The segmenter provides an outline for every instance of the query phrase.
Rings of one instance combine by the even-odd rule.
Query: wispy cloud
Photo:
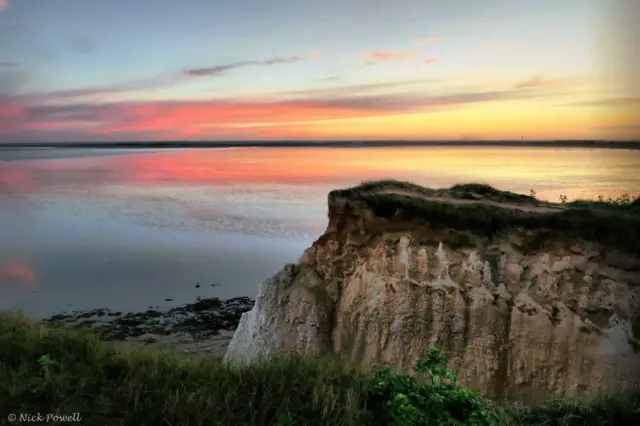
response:
[[[599,130],[611,132],[640,132],[640,124],[626,124],[624,125],[616,125],[602,126],[596,128]]]
[[[101,86],[93,86],[74,89],[54,91],[29,95],[41,100],[45,99],[49,101],[64,100],[75,98],[93,98],[108,95],[130,93],[170,87],[188,81],[194,77],[213,77],[238,68],[250,66],[272,66],[317,58],[321,55],[316,49],[308,53],[286,57],[276,57],[259,61],[253,60],[240,61],[235,63],[212,66],[212,67],[188,69],[182,72],[162,75],[126,82]],[[2,94],[3,78],[4,74],[0,74],[0,94]]]
[[[8,0],[0,0],[0,11],[4,10],[5,9],[9,6],[9,4]]]
[[[10,67],[6,67],[8,68],[0,71],[0,101],[4,97],[11,97],[23,94],[30,81],[30,76],[26,71],[20,68]]]
[[[15,67],[19,66],[19,63],[15,62],[5,61],[0,61],[0,68],[7,67]]]
[[[558,95],[558,90],[548,90],[550,86],[569,86],[582,80],[577,77],[547,79],[540,77],[527,79],[500,90],[452,89],[444,94],[440,80],[428,79],[402,80],[364,84],[338,85],[311,89],[283,91],[257,96],[240,97],[220,96],[202,100],[134,100],[122,102],[108,101],[104,94],[139,90],[143,87],[163,87],[195,77],[181,73],[163,77],[109,86],[43,93],[24,94],[8,79],[8,87],[15,89],[12,96],[0,97],[0,138],[4,140],[133,140],[179,138],[213,139],[220,137],[238,138],[256,136],[255,130],[242,130],[261,128],[279,129],[281,135],[294,136],[304,127],[309,131],[330,120],[344,120],[434,112],[473,104]],[[302,55],[249,62],[266,66],[298,60]],[[441,92],[436,95],[432,93],[437,89]],[[268,134],[276,135],[276,130]]]
[[[372,61],[382,62],[397,61],[401,61],[417,59],[419,57],[419,53],[414,51],[376,51],[372,52],[368,52],[361,55],[366,59]]]
[[[391,92],[400,93],[407,91],[415,91],[419,86],[423,86],[441,82],[441,80],[433,79],[416,79],[412,80],[407,80],[385,81],[376,83],[360,84],[354,84],[314,89],[294,90],[272,95],[276,99],[293,99],[304,98],[325,99],[329,98],[351,96],[380,93],[382,92],[387,93]]]
[[[640,106],[640,98],[636,97],[623,97],[619,98],[597,99],[589,101],[580,102],[569,104],[575,106],[580,106],[613,107],[619,107]]]
[[[441,42],[445,40],[445,37],[424,37],[426,38],[422,38],[415,40],[414,45],[418,46],[422,46],[430,44],[433,44]]]
[[[571,77],[551,78],[547,78],[540,75],[536,75],[516,83],[513,86],[514,89],[531,89],[552,88],[556,88],[574,86],[585,83],[587,83],[592,80],[585,77]]]
[[[513,86],[517,89],[528,88],[535,88],[547,86],[551,85],[551,80],[547,80],[540,76],[532,76],[532,77],[523,81],[517,83]]]
[[[340,76],[338,75],[330,75],[328,76],[316,79],[316,81],[323,82],[327,82],[336,81],[340,79]]]
[[[421,61],[425,64],[433,64],[439,61],[437,58],[428,58]]]
[[[286,57],[277,57],[259,61],[251,60],[240,61],[233,63],[217,65],[209,67],[188,69],[184,71],[184,75],[195,77],[211,76],[215,76],[234,69],[251,66],[269,66],[273,65],[298,62],[319,57],[320,53],[316,49],[307,54],[302,54]]]
[[[96,44],[91,40],[85,37],[80,36],[76,36],[71,39],[70,43],[73,50],[78,53],[88,53],[94,50]]]
[[[508,52],[512,51],[515,47],[514,43],[508,42],[504,42],[502,43],[498,43],[487,46],[488,50],[495,52],[502,52],[500,53]]]
[[[148,90],[156,88],[168,87],[179,82],[184,80],[183,76],[179,75],[167,75],[163,76],[153,77],[123,83],[103,86],[99,86],[48,92],[42,95],[50,100],[70,98],[89,97],[110,94],[133,92],[143,90]]]
[[[32,139],[49,140],[53,139],[78,140],[81,135],[90,140],[133,138],[139,139],[200,136],[204,138],[232,134],[239,138],[245,128],[298,126],[335,120],[381,117],[434,111],[478,103],[501,101],[542,95],[536,92],[511,89],[499,91],[469,92],[455,92],[434,96],[415,89],[420,85],[429,84],[429,80],[380,83],[286,92],[261,99],[243,98],[216,98],[208,100],[162,101],[136,101],[113,103],[79,102],[48,104],[45,96],[44,100],[14,98],[4,103],[0,100],[0,137],[18,140]],[[255,134],[247,131],[244,135]]]

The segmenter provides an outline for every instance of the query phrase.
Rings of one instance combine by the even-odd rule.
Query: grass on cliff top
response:
[[[475,183],[455,185],[445,189],[432,189],[408,182],[392,180],[369,181],[348,189],[332,191],[329,195],[363,201],[380,217],[389,218],[395,217],[401,220],[422,220],[437,226],[471,231],[488,236],[512,228],[522,228],[549,232],[558,237],[581,238],[601,243],[609,247],[635,253],[640,253],[640,197],[633,199],[627,195],[614,199],[583,200],[567,201],[565,196],[560,204],[537,200],[533,195],[525,195],[496,189],[488,185]],[[481,200],[522,205],[522,210],[478,203],[468,204],[458,204],[421,199],[421,196],[434,197],[445,197],[468,200]],[[531,206],[562,208],[556,212],[539,213],[526,211]]]
[[[0,424],[12,413],[70,414],[79,412],[83,425],[177,426],[182,425],[368,425],[403,426],[432,424],[517,425],[640,425],[640,392],[604,399],[589,405],[560,401],[533,407],[497,406],[478,398],[468,390],[444,383],[420,382],[408,376],[387,371],[365,373],[344,363],[316,358],[277,358],[247,366],[229,365],[218,359],[197,359],[145,347],[102,341],[89,331],[53,328],[19,316],[0,312]],[[435,371],[433,365],[426,363],[426,370]]]
[[[401,181],[390,179],[385,180],[371,181],[366,181],[359,185],[342,191],[337,191],[346,195],[350,193],[354,195],[368,193],[378,193],[387,190],[397,190],[424,196],[439,197],[443,197],[447,196],[458,199],[481,200],[485,200],[535,205],[539,203],[533,196],[498,190],[488,185],[479,183],[463,184],[457,184],[449,188],[434,189],[425,187],[409,182]]]

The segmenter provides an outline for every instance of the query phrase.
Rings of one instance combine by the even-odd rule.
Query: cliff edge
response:
[[[586,397],[619,390],[640,387],[640,207],[637,202],[620,205],[593,202],[545,203],[528,196],[505,192],[477,183],[436,190],[398,181],[379,181],[329,193],[329,224],[324,234],[306,251],[297,264],[287,264],[279,273],[262,283],[253,309],[244,314],[225,355],[228,361],[248,361],[283,351],[311,354],[330,354],[369,365],[384,363],[406,371],[432,346],[440,348],[450,359],[450,367],[457,371],[461,383],[488,397],[534,402],[554,396]]]

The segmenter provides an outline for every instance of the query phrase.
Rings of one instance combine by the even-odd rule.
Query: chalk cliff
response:
[[[280,351],[304,353],[330,353],[369,365],[387,363],[406,371],[432,345],[444,350],[462,383],[486,396],[533,402],[555,396],[588,396],[640,385],[640,215],[632,204],[628,209],[582,204],[553,204],[479,185],[459,185],[446,190],[432,190],[401,182],[385,181],[329,193],[329,224],[324,234],[307,250],[297,264],[286,265],[278,274],[261,284],[254,309],[244,314],[226,354],[226,360],[251,360]]]

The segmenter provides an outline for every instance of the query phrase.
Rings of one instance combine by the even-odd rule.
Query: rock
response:
[[[135,313],[128,313],[122,317],[120,312],[112,313],[106,309],[83,312],[78,311],[71,315],[55,315],[49,318],[43,319],[43,323],[76,327],[92,326],[104,340],[126,340],[143,344],[161,345],[177,349],[180,353],[186,344],[193,355],[213,353],[222,356],[243,313],[251,309],[254,301],[247,297],[238,297],[226,300],[198,298],[197,302],[173,308],[167,311],[151,310]]]
[[[304,254],[297,264],[290,264],[260,285],[254,307],[243,315],[224,358],[231,362],[247,362],[282,351],[293,351],[303,354],[332,354],[369,365],[390,364],[405,372],[433,345],[446,353],[462,384],[479,391],[482,395],[530,402],[570,396],[583,397],[640,386],[640,277],[628,252],[607,256],[607,248],[598,242],[515,226],[492,234],[464,232],[464,237],[456,237],[457,229],[409,218],[390,209],[384,217],[379,216],[380,204],[372,207],[361,199],[330,195],[328,229]]]

